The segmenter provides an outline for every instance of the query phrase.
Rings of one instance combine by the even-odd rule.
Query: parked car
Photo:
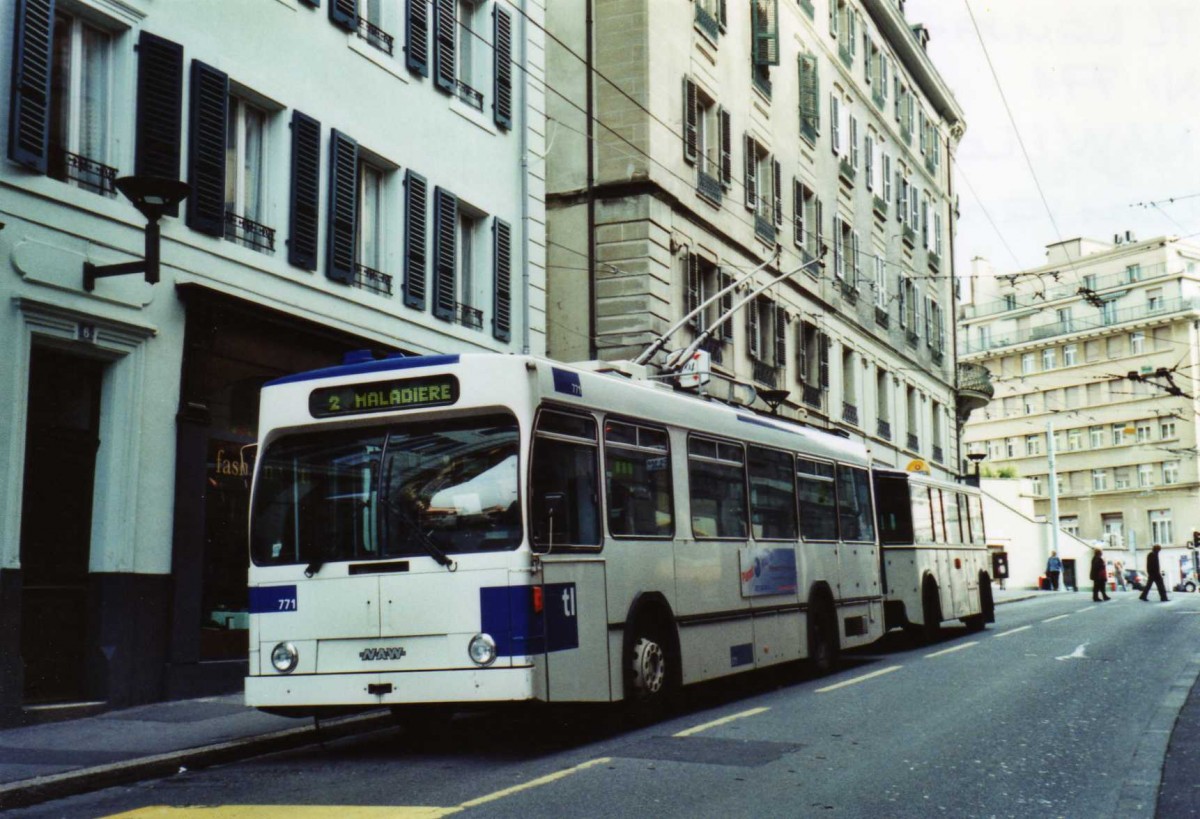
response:
[[[1179,592],[1196,592],[1198,588],[1197,579],[1195,575],[1190,575],[1182,579],[1181,582],[1175,585],[1174,591]]]
[[[1146,585],[1147,575],[1142,571],[1135,569],[1124,569],[1126,584],[1130,586],[1133,590],[1144,590]]]

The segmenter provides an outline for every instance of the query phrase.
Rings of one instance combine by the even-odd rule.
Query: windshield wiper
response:
[[[418,543],[435,561],[452,572],[457,571],[457,563],[452,559],[425,533],[421,529],[408,513],[403,509],[399,503],[390,499],[387,503],[389,509],[395,512],[401,523],[408,527],[410,533]]]

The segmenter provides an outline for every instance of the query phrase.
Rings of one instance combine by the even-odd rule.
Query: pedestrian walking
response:
[[[1143,601],[1147,601],[1151,585],[1156,585],[1160,597],[1160,601],[1164,602],[1168,600],[1159,560],[1160,545],[1155,544],[1147,559],[1147,570],[1148,580],[1139,598]]]
[[[1114,571],[1117,588],[1121,591],[1127,591],[1124,575],[1124,570],[1123,563],[1119,561],[1114,563]]]
[[[1059,578],[1063,567],[1062,562],[1057,555],[1057,551],[1052,551],[1047,563],[1046,572],[1049,585],[1051,590],[1057,591],[1059,587]]]
[[[1100,602],[1107,601],[1110,599],[1107,594],[1106,590],[1107,580],[1107,571],[1105,562],[1102,556],[1102,549],[1096,548],[1092,559],[1090,576],[1093,583],[1093,602]]]

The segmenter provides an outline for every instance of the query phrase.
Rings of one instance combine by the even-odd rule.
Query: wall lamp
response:
[[[139,261],[98,266],[86,261],[83,266],[83,286],[85,291],[90,292],[94,290],[96,278],[144,272],[147,284],[155,284],[159,282],[160,219],[167,210],[175,206],[189,194],[190,186],[182,181],[154,176],[128,176],[119,178],[114,182],[117,188],[147,220],[144,259]]]

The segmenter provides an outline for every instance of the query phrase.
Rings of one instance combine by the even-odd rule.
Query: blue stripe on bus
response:
[[[249,588],[249,613],[254,614],[259,614],[285,612],[293,612],[297,610],[297,588],[294,584],[285,586],[253,587]]]
[[[485,587],[480,589],[481,619],[480,629],[491,636],[496,643],[498,656],[526,656],[548,652],[578,648],[578,620],[576,614],[576,585],[572,583],[544,585],[544,612],[535,613],[533,604],[534,586]]]
[[[753,663],[753,643],[735,645],[730,647],[730,663],[731,667],[737,667]]]
[[[461,357],[457,354],[399,357],[392,357],[330,367],[288,375],[270,381],[264,386],[270,386],[314,380],[331,377],[367,374],[428,367],[454,365],[459,363]]]

